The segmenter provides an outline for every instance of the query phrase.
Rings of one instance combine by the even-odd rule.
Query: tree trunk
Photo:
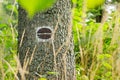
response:
[[[35,17],[31,20],[28,19],[25,10],[24,10],[20,7],[19,6],[18,29],[18,49],[19,57],[21,65],[26,71],[22,72],[19,69],[19,76],[20,80],[37,80],[41,77],[46,77],[47,79],[48,80],[76,80],[75,77],[75,68],[73,46],[73,42],[71,32],[72,34],[71,9],[71,0],[57,0],[56,4],[50,9],[46,11],[35,15]],[[26,72],[24,77],[23,73]],[[24,67],[27,66],[27,68]]]

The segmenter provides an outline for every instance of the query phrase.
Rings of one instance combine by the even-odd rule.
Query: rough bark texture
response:
[[[74,59],[73,44],[71,32],[72,27],[71,22],[71,0],[57,0],[56,4],[50,9],[46,11],[35,15],[35,17],[31,20],[28,19],[25,10],[23,10],[20,6],[19,8],[19,12],[18,31],[18,49],[19,57],[22,67],[23,67],[27,64],[27,60],[25,59],[28,59],[28,63],[27,70],[30,73],[26,74],[26,80],[38,80],[38,78],[42,76],[39,75],[45,75],[48,80],[76,80],[75,77],[75,66]],[[46,42],[38,42],[36,38],[36,28],[38,27],[42,27],[44,26],[49,26],[53,29],[52,36],[51,40],[50,40]],[[32,57],[32,61],[31,59]]]

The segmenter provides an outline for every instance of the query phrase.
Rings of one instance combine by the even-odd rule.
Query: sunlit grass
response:
[[[110,21],[106,21],[108,15],[106,15],[106,12],[103,16],[103,18],[101,23],[96,23],[91,21],[90,23],[86,23],[85,20],[87,16],[85,15],[83,15],[83,21],[78,24],[77,24],[72,27],[76,27],[76,34],[77,38],[75,38],[77,42],[76,41],[75,45],[78,45],[74,47],[79,49],[77,50],[75,50],[76,58],[76,68],[77,80],[99,80],[97,79],[103,80],[101,79],[108,80],[119,80],[120,78],[120,68],[119,70],[120,62],[120,52],[119,54],[120,48],[120,13],[119,15],[120,9],[119,11],[120,8],[118,4],[118,8],[115,12],[112,17],[113,17]],[[21,67],[18,56],[17,55],[17,30],[15,26],[11,23],[7,24],[7,22],[1,30],[1,25],[0,28],[0,80],[19,80],[18,77],[18,72],[19,70],[21,77],[22,75],[22,80],[26,79],[25,78],[25,74],[27,74],[28,73],[26,67],[28,66],[26,65],[24,67],[24,68]],[[24,64],[26,64],[28,64],[28,62],[26,59]],[[83,14],[86,14],[86,11],[83,10]]]
[[[119,43],[120,39],[120,29],[119,24],[120,26],[119,20],[120,22],[119,6],[118,8],[115,12],[112,17],[113,17],[112,19],[108,21],[107,19],[109,16],[106,11],[103,14],[101,23],[92,22],[92,21],[86,24],[86,22],[87,16],[85,16],[86,12],[84,8],[86,8],[83,6],[82,18],[84,18],[79,23],[75,23],[75,26],[72,26],[76,28],[77,40],[76,39],[75,35],[75,41],[77,41],[79,42],[76,42],[79,49],[76,50],[78,50],[76,53],[76,62],[77,69],[76,67],[77,73],[77,79],[80,80],[96,80],[100,79],[109,80],[118,80],[120,79],[119,74],[120,69],[118,69],[119,64],[120,66],[119,60],[120,62],[119,54],[120,56],[119,51],[120,47]],[[83,29],[78,29],[81,28]]]

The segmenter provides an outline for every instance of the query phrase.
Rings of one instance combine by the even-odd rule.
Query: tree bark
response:
[[[43,12],[36,14],[32,20],[30,20],[27,18],[27,14],[20,6],[18,10],[19,11],[18,24],[18,49],[19,57],[22,68],[24,68],[26,71],[23,72],[29,71],[26,74],[25,72],[25,77],[20,74],[22,74],[20,70],[19,72],[19,76],[20,80],[24,79],[25,80],[37,80],[41,77],[45,76],[47,79],[48,80],[76,80],[75,77],[75,67],[73,47],[72,33],[71,10],[71,0],[57,0],[57,1],[53,7]],[[39,39],[37,30],[41,28],[50,28],[51,32],[51,38],[47,39],[48,37],[44,35],[44,39],[40,40]],[[46,32],[44,33],[47,33],[47,30],[45,30]],[[24,67],[27,66],[27,68]]]

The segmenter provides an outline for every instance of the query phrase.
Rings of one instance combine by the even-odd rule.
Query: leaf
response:
[[[83,75],[81,76],[81,80],[89,80],[88,77],[89,76]]]
[[[76,4],[77,2],[77,0],[72,0],[73,4]]]
[[[37,80],[48,80],[45,78],[40,78]]]
[[[109,63],[105,62],[103,62],[103,65],[108,69],[112,69],[112,67]]]
[[[40,12],[38,11],[42,11],[46,9],[47,9],[53,5],[53,2],[54,4],[56,0],[19,0],[19,5],[20,3],[21,7],[27,11],[28,15],[29,18],[33,17],[35,13]]]
[[[104,4],[105,0],[87,0],[86,4],[87,2],[87,8],[89,9],[93,9]]]

